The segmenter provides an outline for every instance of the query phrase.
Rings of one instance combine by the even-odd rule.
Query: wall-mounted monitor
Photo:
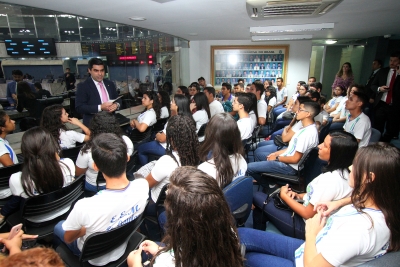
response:
[[[11,39],[5,39],[4,41],[6,46],[7,54],[11,56],[55,56],[57,55],[54,38],[13,38]]]

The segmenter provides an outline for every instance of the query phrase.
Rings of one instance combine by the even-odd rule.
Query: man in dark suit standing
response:
[[[8,101],[11,107],[12,106],[16,106],[17,96],[17,86],[18,82],[23,81],[23,74],[21,70],[13,70],[12,73],[13,81],[7,84],[7,88],[6,95]],[[36,91],[34,87],[31,83],[29,83],[32,92],[35,93],[36,93]]]
[[[398,91],[400,86],[394,87],[397,74],[397,68],[400,63],[400,51],[391,54],[390,58],[389,67],[381,69],[376,75],[371,85],[371,98],[374,98],[374,123],[373,127],[381,132],[382,136],[381,140],[388,143],[393,138],[397,138],[399,134],[396,125],[397,121],[396,116],[398,116],[396,113],[400,106],[400,95]],[[386,130],[384,133],[385,126],[386,122]]]
[[[76,80],[74,74],[70,73],[70,68],[66,68],[66,73],[65,71],[64,77],[66,85],[66,90],[70,90],[75,89],[75,84]]]
[[[164,82],[168,82],[172,83],[172,75],[171,64],[171,60],[166,60],[165,63],[165,67],[167,70],[164,78]]]
[[[92,75],[83,82],[78,84],[77,87],[75,107],[77,112],[83,115],[83,124],[88,127],[94,114],[101,111],[114,112],[120,105],[119,101],[114,103],[111,101],[118,97],[115,85],[111,81],[103,80],[105,73],[105,68],[104,63],[101,59],[93,58],[89,60],[88,72]]]
[[[379,59],[375,59],[372,64],[372,72],[369,77],[365,86],[366,92],[367,93],[369,98],[369,102],[363,112],[367,115],[368,115],[372,123],[373,123],[374,119],[374,115],[372,114],[374,99],[376,94],[372,91],[371,86],[374,79],[377,74],[381,69],[383,64],[381,60]]]

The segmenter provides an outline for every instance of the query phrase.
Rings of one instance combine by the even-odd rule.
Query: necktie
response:
[[[387,96],[386,101],[387,104],[391,104],[392,100],[392,96],[394,83],[396,78],[396,70],[393,70],[393,74],[391,78],[389,88],[391,89],[388,92]]]
[[[101,82],[98,83],[100,88],[101,94],[102,103],[103,103],[108,101],[108,97],[106,91],[106,90]]]

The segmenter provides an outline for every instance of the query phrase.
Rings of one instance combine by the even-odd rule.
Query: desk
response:
[[[21,152],[21,140],[24,133],[25,132],[20,132],[16,133],[7,135],[6,139],[7,139],[10,145],[13,149],[16,154],[20,154]],[[125,116],[131,120],[138,117],[140,113],[144,110],[144,106],[137,106],[122,110],[116,112],[121,114]],[[71,123],[66,123],[66,126],[68,130],[74,130],[80,132],[81,132],[81,130],[78,126],[70,124]],[[125,125],[120,125],[123,126]]]

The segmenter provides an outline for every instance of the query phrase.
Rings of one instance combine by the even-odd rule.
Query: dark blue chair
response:
[[[371,144],[379,142],[380,138],[381,138],[381,134],[377,129],[371,128],[371,136],[368,144]]]
[[[223,192],[230,208],[232,214],[236,221],[237,226],[243,226],[250,214],[252,205],[253,195],[253,178],[244,176],[236,179],[224,188]]]
[[[358,266],[360,267],[390,267],[399,266],[400,258],[400,251],[396,251],[398,252],[392,252],[388,253],[383,256],[366,263]]]

